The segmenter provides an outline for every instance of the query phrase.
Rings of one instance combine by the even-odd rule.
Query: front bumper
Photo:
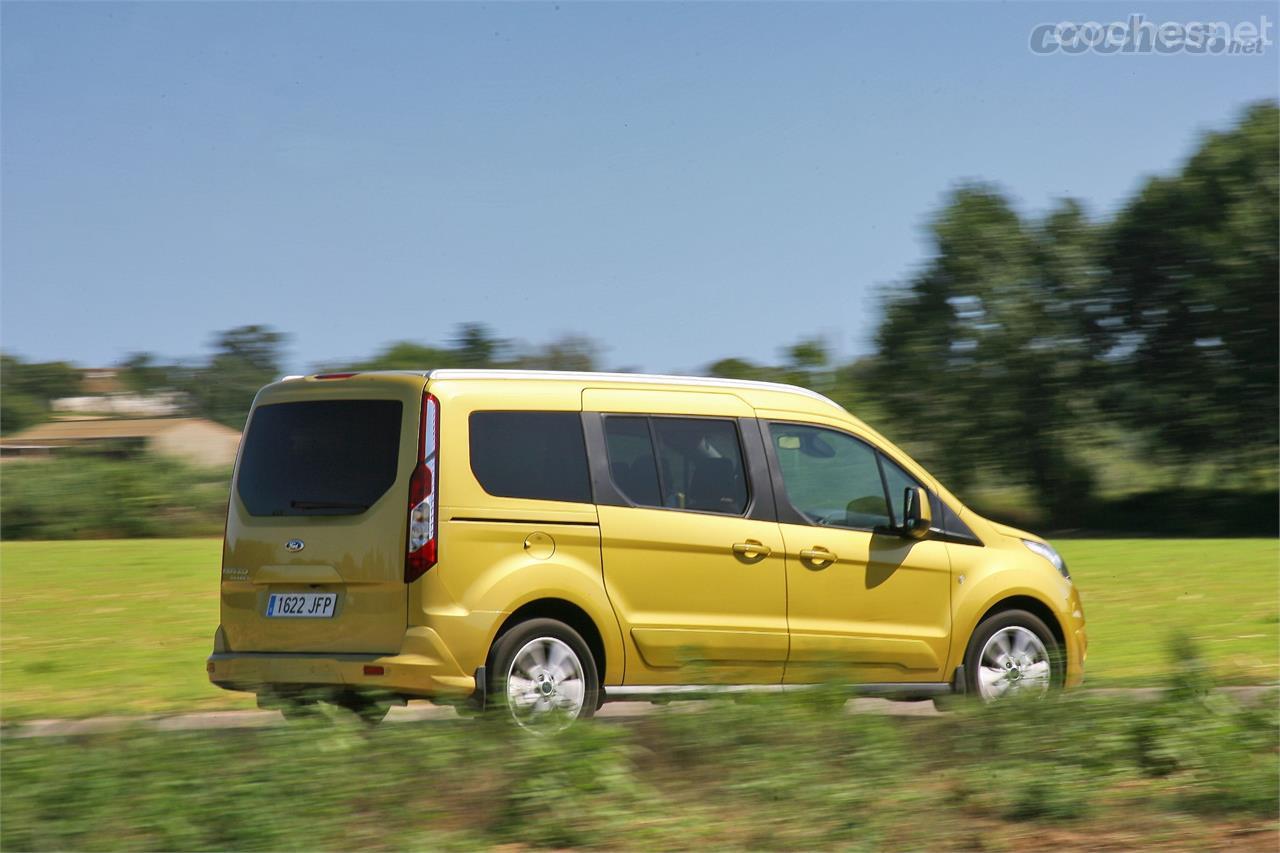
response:
[[[1069,611],[1065,616],[1063,626],[1067,650],[1067,669],[1065,683],[1065,687],[1077,687],[1084,683],[1084,673],[1088,649],[1088,641],[1083,610],[1078,593],[1073,587],[1068,601]]]

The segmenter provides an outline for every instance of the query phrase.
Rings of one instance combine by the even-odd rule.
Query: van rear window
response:
[[[470,417],[470,447],[471,467],[482,488],[493,496],[591,503],[592,497],[585,445],[580,415],[576,412],[489,411],[472,413]]]
[[[238,495],[251,516],[344,515],[363,513],[391,487],[396,479],[403,409],[401,402],[392,400],[328,400],[270,404],[255,408],[245,437],[237,483]]]

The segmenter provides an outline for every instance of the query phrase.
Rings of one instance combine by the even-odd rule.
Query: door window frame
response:
[[[839,525],[819,525],[812,522],[792,504],[787,492],[785,481],[770,431],[771,425],[798,426],[834,432],[848,437],[864,446],[872,453],[886,505],[886,515],[892,524],[893,518],[892,504],[889,498],[887,481],[881,461],[882,451],[872,443],[850,432],[827,425],[803,421],[790,421],[775,419],[758,419],[759,427],[774,485],[779,522],[826,529],[876,533],[884,535],[899,535],[900,528],[889,526],[862,527]],[[932,491],[923,486],[930,495],[933,502]]]
[[[754,418],[725,415],[691,415],[676,413],[620,412],[584,412],[582,416],[584,433],[587,442],[588,460],[597,504],[649,510],[688,513],[723,518],[777,521],[774,491],[764,444]],[[605,421],[610,417],[645,419],[648,426],[652,451],[657,464],[659,450],[652,421],[660,418],[727,422],[733,426],[737,438],[747,495],[744,511],[736,514],[676,507],[635,504],[614,481],[609,463]]]
[[[986,547],[984,543],[948,504],[944,503],[937,491],[921,481],[903,462],[865,438],[830,424],[799,420],[785,420],[777,418],[758,418],[760,440],[767,460],[777,508],[777,518],[779,522],[826,529],[865,532],[896,537],[901,535],[901,528],[869,528],[814,525],[790,503],[779,463],[769,430],[771,424],[806,426],[844,434],[870,447],[876,455],[882,486],[886,493],[887,513],[892,521],[894,514],[887,490],[888,486],[881,459],[886,459],[895,464],[924,490],[929,498],[933,520],[927,540],[979,547]],[[946,525],[945,519],[948,514],[954,518],[958,526],[955,530]]]

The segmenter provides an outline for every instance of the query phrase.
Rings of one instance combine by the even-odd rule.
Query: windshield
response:
[[[244,443],[236,491],[250,514],[256,516],[318,515],[345,515],[363,513],[395,483],[402,421],[402,402],[391,400],[323,400],[263,405],[254,411]]]

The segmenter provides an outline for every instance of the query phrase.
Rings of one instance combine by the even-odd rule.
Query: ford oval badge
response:
[[[285,547],[287,551],[293,553],[300,552],[306,546],[302,539],[291,539],[286,543]]]

